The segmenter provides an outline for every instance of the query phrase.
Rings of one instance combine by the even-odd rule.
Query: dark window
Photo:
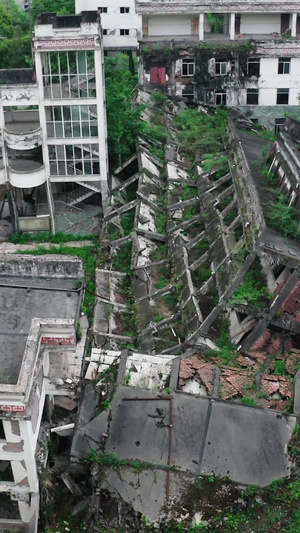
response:
[[[284,57],[286,58],[279,58],[278,61],[278,74],[289,74],[290,72],[290,62],[291,60],[292,59]]]
[[[258,105],[259,96],[259,92],[258,89],[247,89],[247,105]]]
[[[185,76],[190,77],[194,75],[195,71],[195,63],[193,59],[183,59],[182,64],[182,76]]]
[[[274,133],[277,134],[280,132],[281,128],[285,121],[285,118],[277,118],[279,119],[275,119],[275,122]]]
[[[123,36],[128,36],[129,34],[129,29],[120,29],[120,35]]]
[[[289,101],[289,89],[287,88],[283,88],[281,89],[277,89],[277,105],[288,105]]]
[[[120,7],[120,13],[123,14],[128,14],[130,10],[130,8],[128,7]]]
[[[227,74],[227,63],[226,61],[222,62],[224,61],[220,62],[216,62],[215,65],[215,75],[222,75],[222,76]]]
[[[108,10],[108,8],[106,7],[98,7],[98,11],[103,14],[107,14]]]
[[[5,435],[3,423],[3,420],[0,420],[0,438],[1,440],[5,439]]]
[[[253,76],[258,77],[260,74],[260,58],[248,58],[247,65],[247,73],[249,76]]]
[[[106,36],[107,34],[107,29],[103,29],[102,32],[103,30],[103,35]]]
[[[186,85],[182,90],[182,97],[189,99],[187,100],[192,100],[194,99],[195,93],[194,85]]]
[[[226,102],[227,96],[225,92],[217,92],[219,93],[215,93],[215,105],[219,106],[226,105]]]

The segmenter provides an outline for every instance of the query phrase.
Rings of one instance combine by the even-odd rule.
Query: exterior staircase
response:
[[[80,203],[97,193],[101,193],[101,188],[97,187],[91,183],[87,182],[74,182],[77,183],[78,187],[72,191],[73,192],[67,194],[66,200],[66,204],[69,206],[75,206],[75,205]]]

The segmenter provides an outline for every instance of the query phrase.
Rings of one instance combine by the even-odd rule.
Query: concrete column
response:
[[[97,49],[95,52],[95,73],[97,97],[97,111],[98,133],[99,150],[100,172],[100,183],[102,198],[102,205],[104,211],[107,205],[108,189],[108,161],[107,138],[107,127],[105,101],[105,84],[103,62],[103,56],[102,49]]]
[[[296,37],[296,33],[297,19],[297,13],[292,13],[291,22],[291,35],[292,37]]]
[[[41,52],[35,51],[35,64],[39,95],[39,116],[40,124],[42,131],[42,145],[43,163],[45,167],[46,173],[46,187],[49,210],[50,217],[51,223],[52,233],[55,234],[55,228],[54,213],[55,209],[52,195],[49,191],[50,187],[50,171],[49,154],[47,142],[47,136],[46,115],[44,101],[44,91],[43,78],[42,61]]]
[[[8,158],[6,148],[6,144],[4,140],[4,130],[5,122],[4,109],[2,105],[2,103],[0,103],[0,133],[2,138],[3,144],[2,153],[3,161],[4,169],[5,167],[6,180],[9,181],[9,175]]]
[[[143,38],[143,24],[142,15],[138,15],[138,23],[137,34],[137,38],[138,40],[142,40]]]
[[[198,27],[199,37],[199,41],[204,41],[204,13],[200,13],[199,16],[199,23]]]
[[[230,40],[235,40],[235,13],[230,13],[229,31],[230,36]]]

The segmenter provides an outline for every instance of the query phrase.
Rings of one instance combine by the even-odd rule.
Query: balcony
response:
[[[41,145],[42,143],[42,133],[39,120],[39,112],[35,109],[29,109],[27,110],[6,110],[4,114],[5,118],[4,134],[4,138],[9,148],[17,150],[29,150]]]
[[[37,187],[41,185],[46,182],[46,171],[45,167],[36,162],[31,161],[15,160],[14,163],[14,169],[10,168],[10,182],[14,187],[19,188],[30,188]],[[30,163],[31,170],[24,170],[28,167],[28,163]]]

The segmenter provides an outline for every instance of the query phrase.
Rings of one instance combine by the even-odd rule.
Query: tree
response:
[[[75,13],[75,0],[33,0],[31,7],[31,13],[33,21],[35,20],[40,13],[45,13],[49,12],[58,14],[59,15],[64,15],[71,14]]]
[[[26,59],[31,57],[31,41],[29,25],[29,17],[27,13],[13,0],[0,0],[0,69],[13,68],[21,68],[28,67],[28,63]]]
[[[127,55],[120,54],[114,57],[105,58],[106,101],[107,118],[108,126],[108,149],[111,169],[115,168],[134,152],[138,134],[142,128],[142,124],[140,120],[141,106],[135,106],[132,100],[133,92],[137,83],[137,76],[130,72],[129,67],[129,59]]]

